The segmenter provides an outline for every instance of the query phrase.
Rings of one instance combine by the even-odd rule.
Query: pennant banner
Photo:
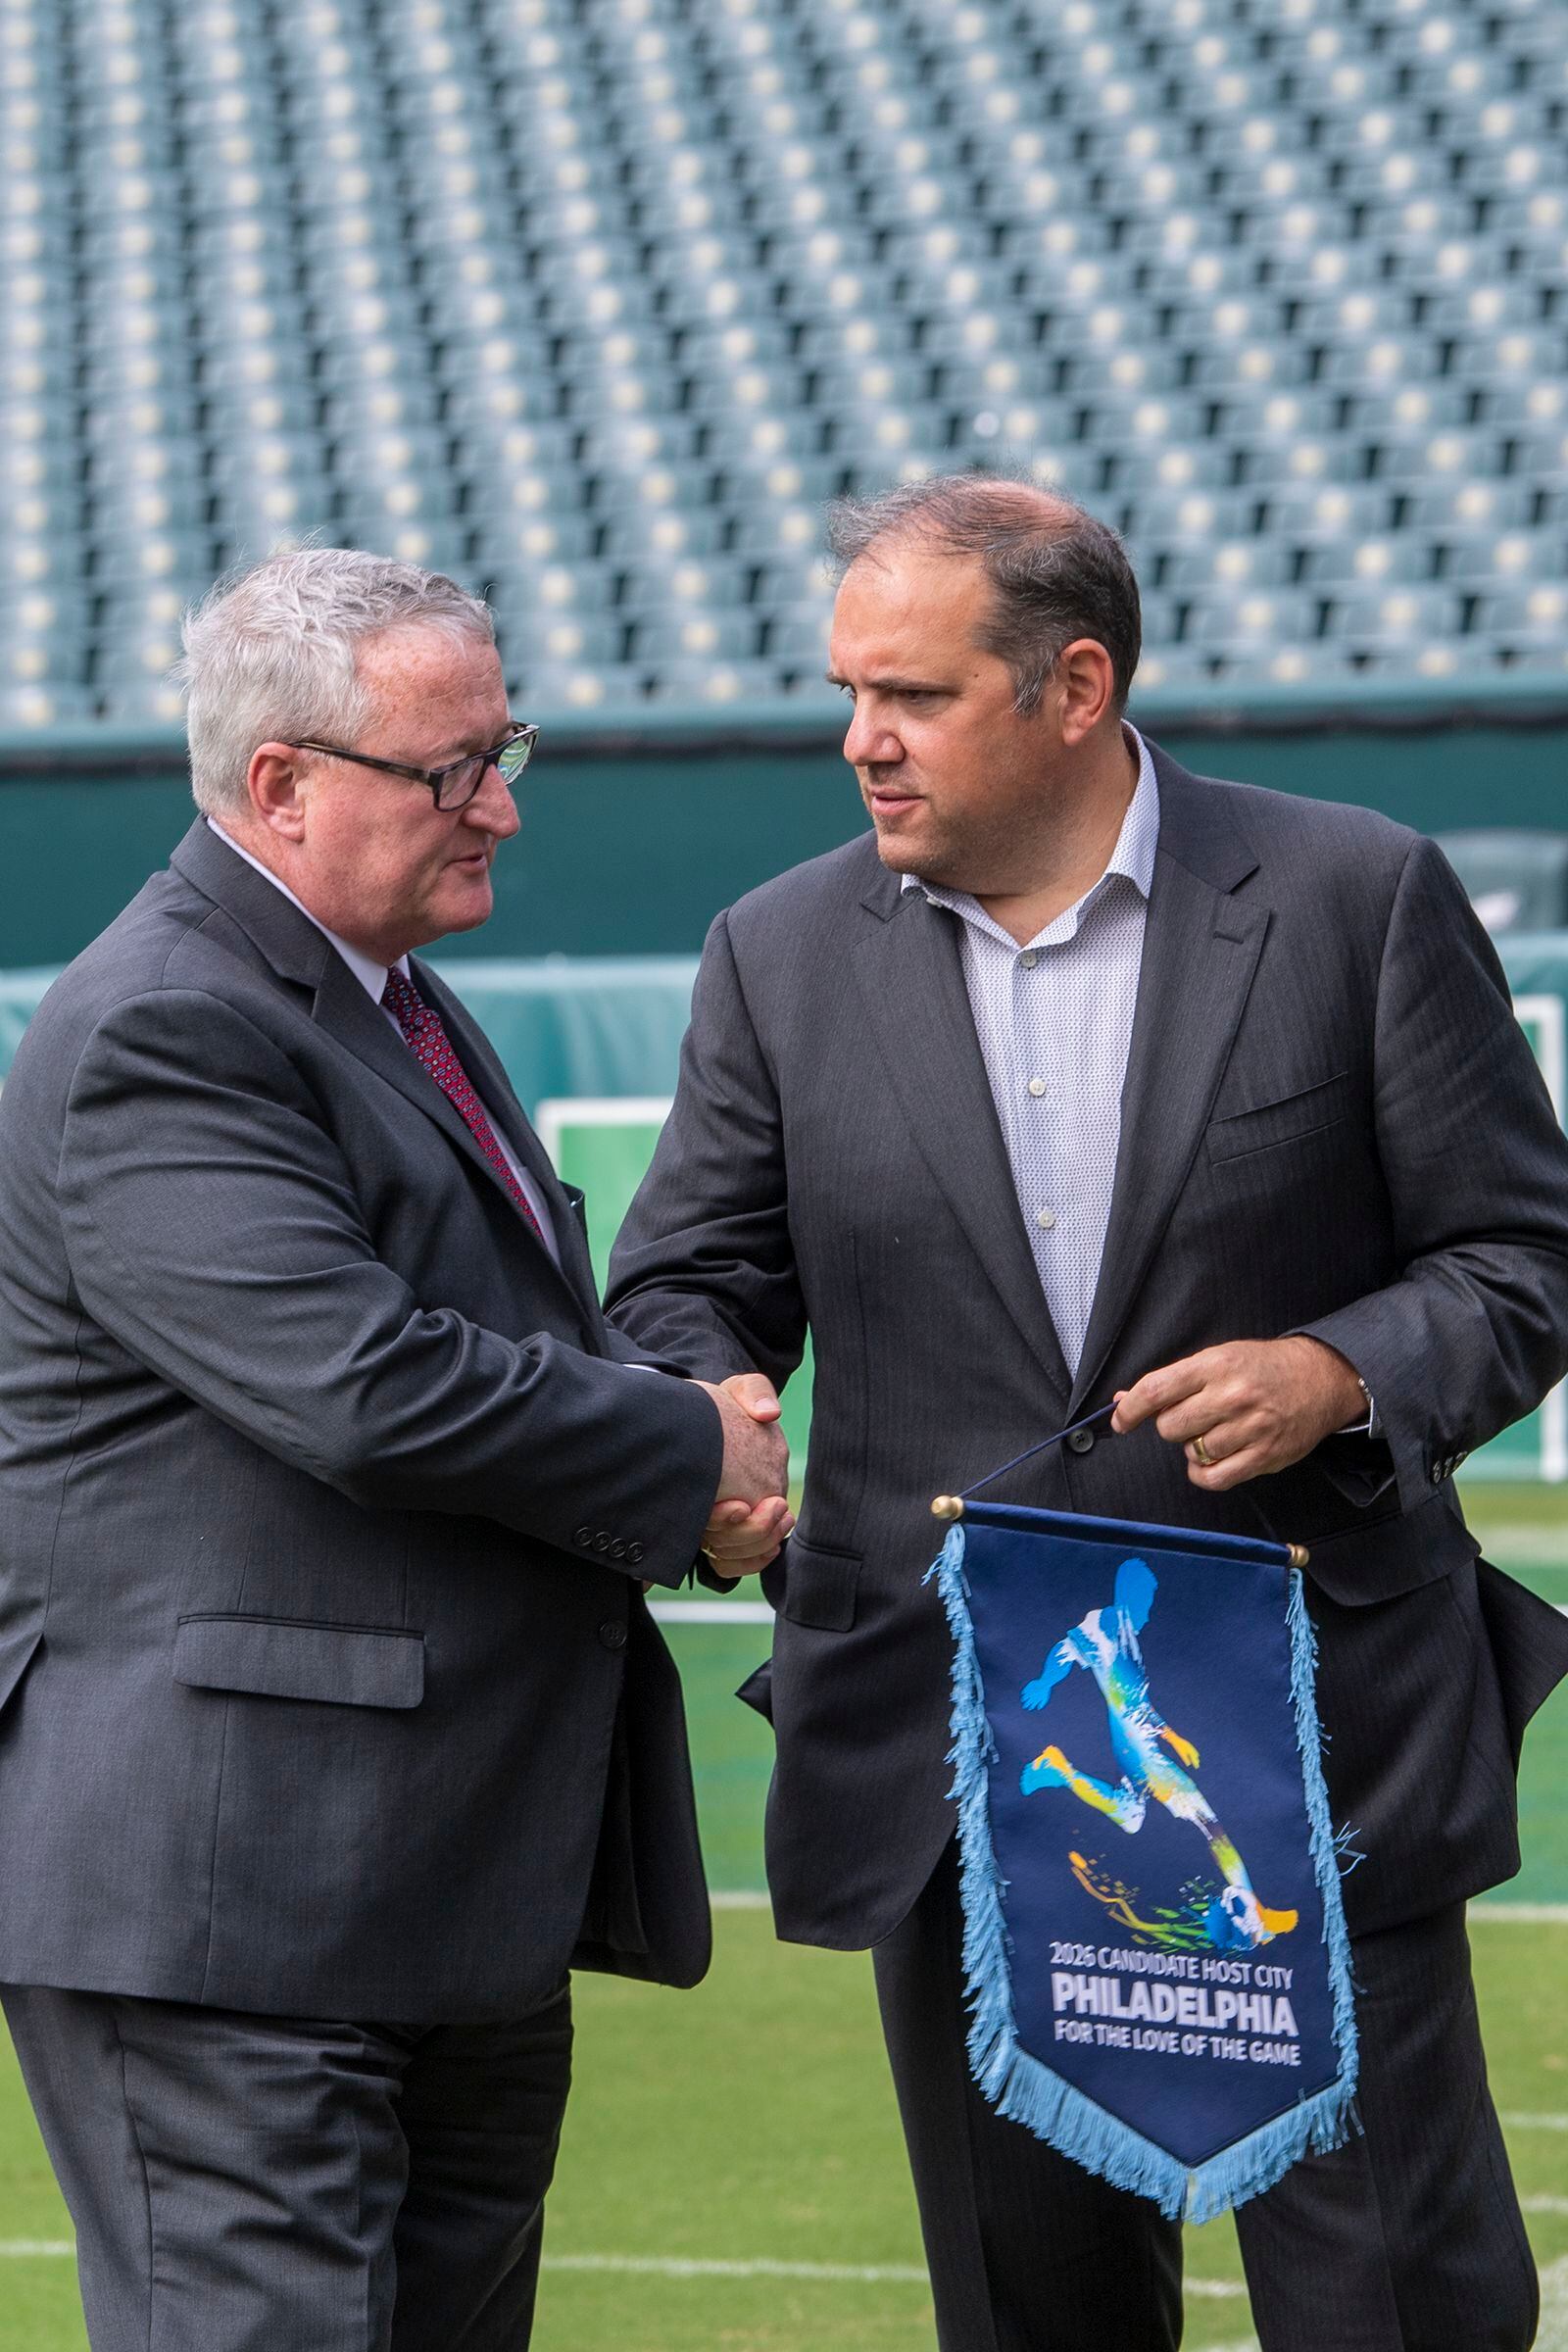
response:
[[[1355,2026],[1338,1865],[1321,1768],[1313,1686],[1315,1649],[1298,1572],[1284,1544],[969,1501],[934,1568],[955,1640],[953,1726],[973,2075],[997,2108],[1113,2184],[1152,2198],[1170,2217],[1203,2221],[1269,2187],[1303,2153],[1335,2147],[1347,2136],[1356,2067]]]

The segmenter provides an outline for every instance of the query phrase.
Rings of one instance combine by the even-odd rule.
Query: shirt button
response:
[[[1043,1097],[1047,1092],[1047,1082],[1039,1077],[1033,1077],[1027,1081],[1027,1091],[1030,1096],[1036,1099]]]
[[[599,1641],[606,1649],[612,1652],[618,1651],[625,1647],[628,1636],[625,1621],[608,1621],[600,1625],[598,1632]]]
[[[1036,1220],[1037,1224],[1042,1230],[1049,1231],[1054,1228],[1057,1220],[1054,1212],[1048,1207],[1041,1207],[1037,1213]]]
[[[1032,950],[1021,953],[1017,960],[1022,968],[1032,970],[1039,964],[1039,954]]]

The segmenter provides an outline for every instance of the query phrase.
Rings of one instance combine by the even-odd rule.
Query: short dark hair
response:
[[[1055,489],[1004,475],[969,473],[930,477],[875,495],[840,498],[828,508],[829,547],[843,569],[889,541],[917,539],[953,556],[979,556],[993,591],[993,610],[979,635],[982,646],[1004,661],[1013,676],[1017,711],[1032,714],[1065,646],[1081,637],[1102,644],[1112,662],[1115,708],[1124,707],[1141,653],[1141,610],[1137,582],[1122,542],[1111,528]]]

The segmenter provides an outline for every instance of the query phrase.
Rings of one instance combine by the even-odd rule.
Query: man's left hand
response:
[[[784,1495],[764,1496],[753,1506],[734,1498],[717,1502],[705,1531],[702,1548],[717,1574],[733,1580],[759,1572],[775,1559],[796,1523]],[[720,1386],[755,1421],[763,1426],[778,1422],[782,1408],[775,1389],[763,1374],[733,1375]]]
[[[1118,1396],[1111,1427],[1123,1435],[1152,1418],[1160,1437],[1185,1448],[1191,1483],[1207,1492],[1221,1492],[1300,1461],[1327,1437],[1365,1417],[1365,1397],[1355,1371],[1332,1348],[1299,1334],[1273,1341],[1241,1341],[1210,1348],[1147,1375]]]

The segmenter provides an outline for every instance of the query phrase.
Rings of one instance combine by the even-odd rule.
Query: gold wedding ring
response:
[[[1200,1465],[1206,1468],[1217,1466],[1207,1448],[1204,1437],[1200,1436],[1193,1441],[1193,1456]]]

